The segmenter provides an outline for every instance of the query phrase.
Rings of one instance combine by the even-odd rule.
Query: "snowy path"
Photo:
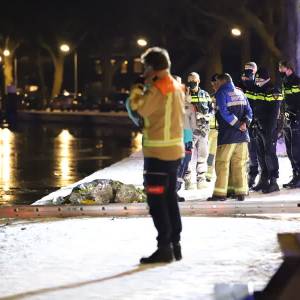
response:
[[[53,220],[35,223],[22,223],[0,227],[0,300],[7,299],[55,300],[68,299],[78,300],[101,299],[107,300],[122,299],[159,299],[212,299],[214,283],[242,283],[253,282],[256,289],[262,288],[281,262],[281,256],[276,237],[277,232],[299,231],[300,227],[299,220],[282,220],[243,218],[183,218],[183,232],[182,241],[184,260],[167,265],[162,265],[147,269],[140,269],[137,264],[140,256],[150,254],[155,247],[155,231],[150,218],[109,219],[105,218],[88,218]]]
[[[178,262],[146,268],[139,268],[138,263],[140,256],[150,254],[155,248],[155,230],[150,218],[85,218],[54,220],[46,220],[39,222],[16,222],[9,225],[1,224],[0,229],[0,300],[9,299],[53,300],[70,299],[87,300],[100,299],[108,300],[121,299],[145,300],[178,299],[212,299],[214,283],[245,283],[252,281],[256,289],[261,289],[272,275],[281,262],[281,255],[277,242],[277,232],[300,232],[299,215],[279,215],[276,219],[268,218],[230,218],[184,217],[182,240],[184,260]],[[140,152],[124,160],[84,178],[81,182],[90,181],[97,178],[107,178],[142,186],[142,156]],[[300,200],[300,189],[279,192],[268,196],[252,193],[247,201],[284,200]],[[211,192],[212,183],[205,191],[200,190],[183,191],[184,196],[189,200],[198,199],[204,200]],[[287,181],[291,171],[288,158],[280,157],[280,183]],[[44,204],[55,196],[68,194],[73,186],[63,188],[41,199],[38,204]]]

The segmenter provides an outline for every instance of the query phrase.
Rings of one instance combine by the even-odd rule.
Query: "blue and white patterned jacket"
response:
[[[216,116],[219,126],[218,145],[238,143],[249,142],[249,137],[248,130],[243,132],[239,129],[242,122],[250,123],[252,119],[252,111],[248,101],[243,92],[235,87],[233,83],[231,82],[225,84],[220,87],[216,94],[216,99],[217,111]]]

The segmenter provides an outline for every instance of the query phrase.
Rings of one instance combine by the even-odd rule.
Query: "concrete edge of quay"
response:
[[[108,112],[86,111],[49,111],[27,110],[22,111],[18,111],[17,118],[19,121],[36,122],[62,122],[77,123],[100,124],[119,125],[129,127],[133,127],[132,121],[129,118],[127,112]]]
[[[28,219],[29,218],[49,218],[56,217],[60,218],[73,217],[135,217],[148,215],[148,208],[146,203],[117,203],[119,204],[99,205],[24,205],[0,206],[0,218]],[[182,216],[219,216],[223,217],[230,216],[245,216],[287,214],[300,214],[300,201],[274,201],[266,202],[262,201],[248,202],[221,202],[209,203],[205,201],[189,201],[184,203],[179,204]]]

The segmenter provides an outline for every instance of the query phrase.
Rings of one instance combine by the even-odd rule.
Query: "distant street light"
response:
[[[70,49],[69,45],[65,44],[63,44],[60,46],[60,50],[65,53],[66,53],[70,51]]]
[[[10,56],[10,51],[7,49],[6,49],[3,51],[3,55],[7,57]]]
[[[238,28],[232,28],[231,31],[232,35],[235,36],[241,36],[241,30]]]
[[[147,46],[148,43],[146,39],[142,38],[141,38],[137,40],[137,45],[141,47],[143,47]]]
[[[76,50],[74,50],[73,65],[74,63],[74,98],[77,99],[78,91],[78,58]],[[66,44],[62,44],[60,47],[60,50],[65,53],[68,53],[70,50],[70,46]]]

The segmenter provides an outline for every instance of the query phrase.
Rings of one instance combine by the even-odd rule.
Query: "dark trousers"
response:
[[[255,141],[256,141],[256,148],[259,164],[261,168],[261,176],[270,179],[271,177],[275,178],[279,178],[279,169],[278,158],[276,152],[277,136],[277,132],[276,127],[267,127],[258,129],[257,130]]]
[[[284,133],[285,141],[287,152],[288,157],[291,163],[293,171],[293,175],[296,176],[300,175],[300,118],[292,118],[286,128],[284,128]]]
[[[152,218],[155,226],[158,232],[157,241],[159,247],[167,246],[171,243],[176,243],[180,241],[180,234],[182,230],[182,226],[180,213],[178,203],[176,187],[177,179],[177,173],[181,160],[171,161],[165,161],[153,158],[144,158],[144,184],[147,196],[147,200]]]
[[[250,127],[249,130],[250,142],[248,143],[249,161],[249,170],[248,172],[249,176],[255,176],[259,173],[258,166],[257,146],[257,144],[255,140],[255,132],[253,131],[257,130]]]

